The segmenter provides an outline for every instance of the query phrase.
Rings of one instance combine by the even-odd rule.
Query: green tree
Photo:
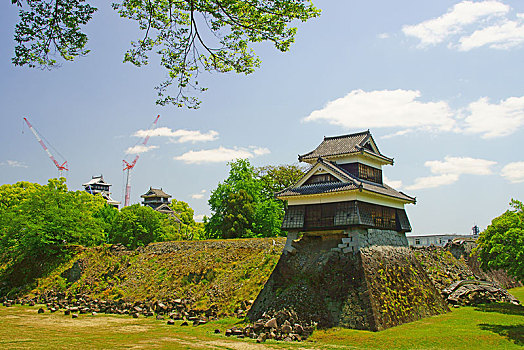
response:
[[[174,199],[173,199],[169,205],[169,206],[176,214],[183,224],[188,225],[195,225],[194,216],[194,210],[190,207],[188,203]]]
[[[14,262],[29,255],[36,257],[66,253],[68,245],[76,244],[88,246],[103,243],[104,237],[99,221],[95,219],[94,214],[102,208],[105,202],[102,198],[92,196],[82,191],[72,192],[67,190],[65,179],[50,179],[46,186],[21,182],[14,185],[0,185],[0,214],[2,218],[0,222],[0,255],[4,258]]]
[[[231,163],[228,177],[223,183],[219,183],[216,189],[212,192],[208,202],[213,213],[211,217],[205,223],[206,234],[212,238],[266,237],[280,235],[280,228],[283,215],[283,206],[269,191],[264,189],[264,182],[258,177],[254,168],[247,159],[239,159]]]
[[[296,19],[303,22],[320,14],[309,0],[119,0],[112,4],[121,17],[135,21],[142,32],[141,38],[131,43],[131,48],[125,53],[124,62],[129,62],[139,67],[148,64],[150,51],[160,55],[160,63],[167,71],[167,79],[156,87],[158,98],[157,103],[162,105],[170,103],[180,106],[197,107],[200,101],[192,94],[206,89],[199,86],[197,76],[201,71],[218,72],[231,72],[250,74],[259,66],[260,62],[251,46],[255,43],[269,41],[280,51],[286,52],[294,40],[297,29],[288,25]],[[15,65],[35,67],[54,67],[59,63],[53,53],[69,62],[88,53],[87,44],[88,38],[82,29],[92,18],[97,9],[90,5],[90,0],[10,0],[20,7],[20,20],[16,26],[14,38],[17,44],[13,61]],[[166,91],[173,84],[177,86],[172,97]]]
[[[253,226],[253,231],[257,233],[258,236],[275,237],[284,234],[281,230],[282,221],[284,213],[284,207],[282,201],[271,198],[272,199],[263,200],[256,204]]]
[[[260,167],[255,169],[257,177],[258,177],[262,180],[264,189],[266,196],[274,196],[274,194],[283,190],[293,185],[300,180],[308,169],[308,167],[300,164],[286,164],[284,165],[279,165],[275,166],[271,165]]]
[[[503,269],[521,281],[524,281],[524,206],[522,202],[512,199],[510,205],[512,209],[507,211],[500,216],[492,220],[492,223],[480,235],[478,239],[478,245],[475,251],[479,258],[482,267],[493,269]]]
[[[129,248],[134,249],[140,246],[144,246],[150,243],[164,240],[166,231],[164,227],[165,219],[165,214],[160,213],[147,206],[142,206],[135,204],[121,209],[113,219],[112,226],[108,239],[109,243],[119,243],[124,245]]]
[[[229,193],[226,201],[225,202],[225,206],[224,215],[222,221],[221,230],[222,238],[232,238],[253,237],[253,225],[255,213],[255,204],[252,196],[248,194],[245,190],[241,189],[237,192]]]
[[[113,222],[119,211],[114,207],[105,202],[103,207],[94,214],[94,218],[98,219],[102,229],[106,235],[106,239],[108,234],[112,231]]]

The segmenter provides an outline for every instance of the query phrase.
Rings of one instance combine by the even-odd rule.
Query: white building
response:
[[[450,242],[455,239],[475,239],[479,236],[468,235],[450,234],[442,234],[438,235],[406,235],[408,242],[409,246],[418,247],[428,246],[432,245],[436,246],[440,246],[442,247],[446,245],[446,243]]]

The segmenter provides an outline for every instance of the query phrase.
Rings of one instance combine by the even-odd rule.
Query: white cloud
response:
[[[497,164],[496,162],[483,159],[478,159],[467,157],[456,157],[446,156],[443,161],[426,161],[424,165],[429,168],[433,176],[422,177],[415,179],[415,183],[405,188],[409,190],[414,190],[439,187],[457,182],[462,174],[475,175],[489,175],[493,174],[491,167]]]
[[[154,145],[148,146],[141,144],[137,145],[132,147],[130,147],[124,152],[127,154],[139,154],[147,152],[153,149],[155,149],[159,147]]]
[[[434,45],[442,42],[450,36],[462,32],[466,26],[473,24],[488,17],[500,17],[506,15],[510,10],[509,6],[497,1],[483,1],[479,2],[467,1],[463,1],[456,4],[445,14],[436,18],[425,21],[415,25],[409,25],[403,26],[402,30],[405,35],[414,37],[420,40],[421,46]]]
[[[400,180],[392,180],[388,178],[384,175],[383,178],[383,182],[388,185],[396,189],[398,189],[402,188],[402,181]]]
[[[198,193],[194,194],[191,195],[191,198],[196,199],[201,199],[203,198],[205,193],[206,193],[206,190],[204,189],[202,190]]]
[[[203,222],[204,216],[206,215],[202,214],[197,214],[199,215],[194,215],[194,220],[197,222]]]
[[[28,166],[24,163],[19,161],[13,160],[6,160],[6,162],[0,162],[1,167],[2,166],[5,166],[19,168],[28,168]]]
[[[414,184],[406,187],[409,190],[414,190],[432,188],[439,187],[445,185],[451,184],[459,180],[459,175],[455,174],[445,174],[443,175],[432,176],[416,178]]]
[[[463,1],[450,8],[447,13],[439,17],[425,21],[415,25],[409,25],[403,26],[402,30],[406,36],[411,36],[420,40],[420,47],[438,44],[448,40],[448,47],[462,51],[466,51],[485,46],[495,49],[509,49],[524,43],[524,14],[516,13],[513,19],[509,17],[511,10],[509,6],[498,1]]]
[[[490,104],[487,98],[482,98],[472,103],[462,112],[469,113],[465,120],[464,132],[471,133],[482,134],[481,138],[492,138],[506,136],[512,134],[524,125],[524,96],[522,97],[511,97],[502,101],[498,104]]]
[[[326,121],[331,124],[342,126],[349,129],[360,128],[385,127],[418,128],[433,130],[451,131],[455,126],[455,121],[452,117],[453,113],[447,103],[443,101],[433,102],[421,102],[416,99],[421,96],[419,91],[397,89],[399,90],[380,90],[368,92],[361,90],[353,90],[344,97],[328,102],[324,108],[312,112],[304,121]]]
[[[350,129],[387,128],[400,128],[400,130],[382,137],[389,138],[419,131],[429,131],[452,132],[470,134],[480,134],[483,139],[507,136],[515,132],[524,125],[524,97],[510,97],[497,103],[490,103],[486,96],[470,103],[467,107],[455,110],[450,107],[446,101],[422,102],[417,100],[421,95],[419,91],[397,89],[399,90],[377,90],[368,92],[361,90],[353,90],[344,97],[328,102],[324,108],[314,111],[302,121],[323,121]]]
[[[430,168],[430,171],[435,174],[455,174],[459,175],[463,174],[482,175],[488,175],[493,174],[491,167],[496,164],[496,162],[482,159],[478,159],[467,157],[454,157],[446,156],[443,161],[429,161],[425,162],[425,166]]]
[[[401,130],[394,133],[382,136],[382,139],[386,139],[398,136],[402,136],[413,132],[415,130],[411,129],[403,129],[405,130]]]
[[[260,156],[264,155],[269,154],[271,153],[269,149],[267,148],[262,147],[250,146],[250,148],[256,156]]]
[[[377,35],[377,38],[382,39],[387,39],[391,36],[387,33],[381,33]]]
[[[199,131],[183,130],[182,128],[181,130],[177,130],[173,132],[173,136],[179,138],[175,141],[178,143],[193,142],[191,143],[201,142],[205,142],[217,140],[219,133],[213,130],[211,130],[206,133],[202,133]]]
[[[148,136],[153,137],[169,137],[173,138],[173,142],[180,143],[190,142],[194,143],[199,142],[205,142],[217,140],[219,134],[217,131],[211,130],[204,133],[198,130],[184,130],[186,129],[173,130],[167,127],[160,127],[155,129],[147,130],[139,130],[133,134],[133,136],[140,137],[144,137]]]
[[[501,171],[501,175],[512,183],[519,183],[524,182],[524,162],[512,162],[514,163],[510,163],[503,167]]]
[[[524,23],[515,21],[511,21],[507,20],[500,24],[496,24],[491,26],[474,31],[471,35],[462,37],[459,40],[458,49],[461,51],[468,51],[472,49],[484,46],[488,46],[495,49],[508,49],[524,43]]]
[[[226,148],[221,146],[218,148],[214,149],[194,151],[192,150],[174,158],[174,159],[183,161],[187,164],[217,163],[230,161],[241,158],[251,158],[271,152],[266,148],[255,148],[251,150],[249,149],[237,147],[231,148]]]

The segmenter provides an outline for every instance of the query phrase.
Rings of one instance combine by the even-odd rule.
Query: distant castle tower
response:
[[[142,204],[145,206],[148,206],[157,211],[162,213],[171,215],[176,216],[173,210],[169,206],[170,202],[169,198],[173,197],[165,192],[161,189],[156,189],[151,187],[146,193],[140,196],[144,199]]]
[[[94,195],[99,194],[106,200],[108,204],[118,209],[120,202],[114,200],[110,197],[111,191],[110,193],[110,188],[111,184],[105,182],[102,175],[98,176],[92,176],[92,179],[88,182],[83,184],[84,190],[89,193]]]
[[[412,230],[404,208],[405,204],[415,203],[416,199],[394,189],[383,183],[382,165],[393,165],[393,159],[381,154],[369,130],[364,132],[332,137],[325,137],[322,143],[314,150],[298,157],[299,161],[306,162],[312,165],[311,169],[293,186],[276,194],[278,198],[288,202],[282,228],[289,232],[285,250],[293,252],[292,242],[302,233],[312,238],[316,237],[322,239],[337,236],[341,238],[340,244],[332,249],[346,252],[357,252],[360,248],[377,245],[409,246],[405,234]]]

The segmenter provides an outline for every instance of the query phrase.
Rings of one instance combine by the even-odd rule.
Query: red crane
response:
[[[67,161],[65,161],[60,165],[44,142],[43,141],[39,134],[36,130],[27,119],[28,118],[23,117],[24,120],[34,135],[35,137],[42,147],[54,164],[55,165],[59,172],[59,176],[62,177],[62,173],[64,170],[66,171],[70,170],[67,167]]]
[[[124,165],[123,171],[126,171],[126,177],[125,194],[124,207],[129,205],[130,193],[130,170],[132,170],[136,164],[138,159],[139,159],[139,155],[138,153],[132,162],[128,162],[125,160],[123,160],[123,167]],[[148,130],[149,133],[149,131],[155,128],[158,120],[160,117],[160,115],[158,115],[152,125]],[[150,134],[148,133],[144,139],[141,143],[141,144],[145,146],[150,138]]]

